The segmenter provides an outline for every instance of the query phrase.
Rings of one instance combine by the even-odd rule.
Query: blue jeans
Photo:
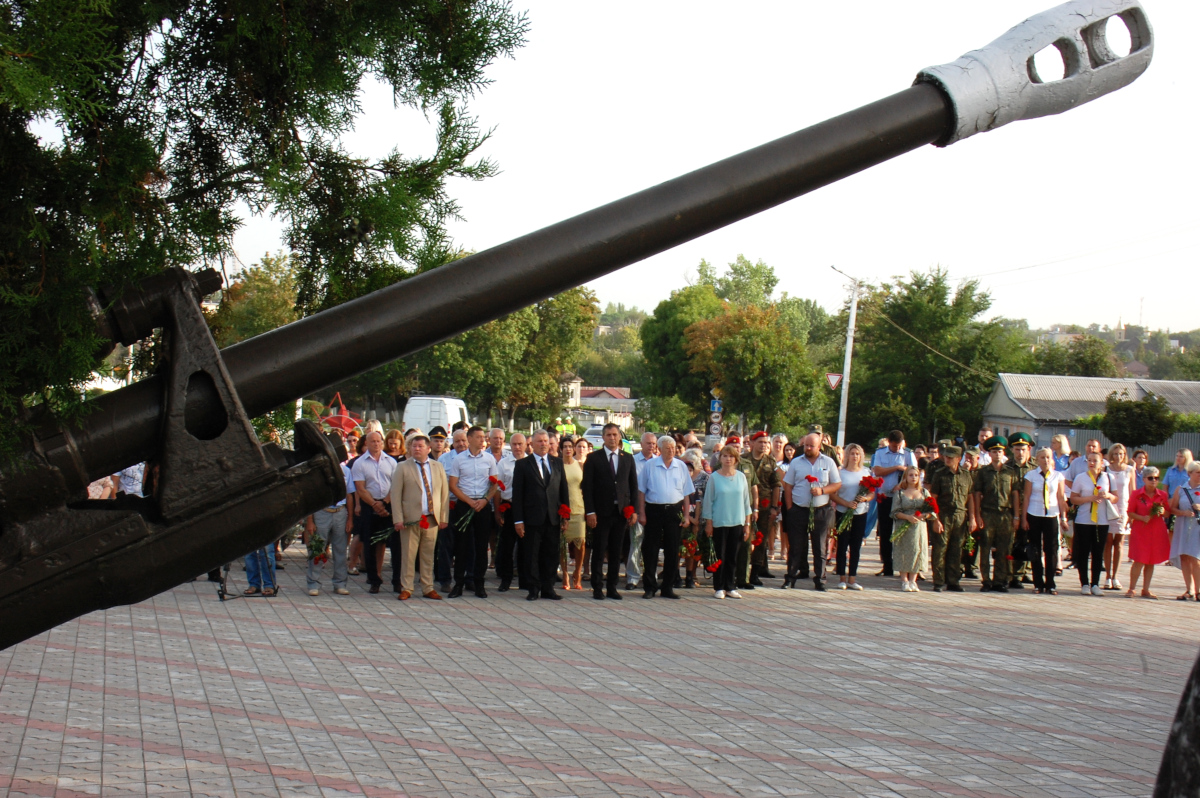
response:
[[[247,582],[249,586],[264,589],[274,589],[276,585],[274,576],[275,570],[274,544],[272,544],[247,554],[245,559]]]

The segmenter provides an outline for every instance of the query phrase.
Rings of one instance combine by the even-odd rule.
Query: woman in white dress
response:
[[[1109,447],[1107,456],[1109,463],[1107,473],[1109,478],[1110,490],[1116,497],[1113,503],[1118,511],[1117,515],[1109,517],[1109,532],[1104,551],[1106,578],[1104,590],[1118,590],[1122,588],[1118,575],[1122,560],[1123,544],[1129,531],[1129,521],[1127,513],[1129,498],[1135,489],[1135,469],[1128,461],[1126,447],[1118,442]]]

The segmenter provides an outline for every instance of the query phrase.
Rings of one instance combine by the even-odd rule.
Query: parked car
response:
[[[403,413],[403,430],[416,428],[428,433],[434,426],[442,426],[449,432],[454,424],[460,422],[470,424],[470,417],[463,400],[450,396],[416,395],[409,398]]]
[[[594,424],[585,432],[583,437],[592,445],[593,449],[597,449],[604,446],[603,433],[603,425]],[[623,448],[627,451],[633,453],[639,453],[641,449],[640,441],[633,441],[627,437],[622,432]]]

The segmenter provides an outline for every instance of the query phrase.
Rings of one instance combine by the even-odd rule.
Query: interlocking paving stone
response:
[[[361,577],[353,578],[350,597],[305,595],[301,551],[285,554],[280,596],[219,602],[209,582],[189,583],[141,604],[91,614],[0,653],[0,794],[37,796],[146,795],[481,796],[801,796],[805,795],[1055,797],[1149,795],[1181,688],[1197,653],[1200,605],[1169,600],[1182,590],[1178,570],[1156,568],[1157,601],[1080,597],[1074,571],[1065,571],[1058,596],[980,594],[970,580],[965,594],[900,594],[897,580],[863,576],[864,592],[778,591],[778,579],[738,600],[714,601],[709,589],[681,590],[685,600],[594,601],[589,591],[562,591],[565,601],[528,603],[520,591],[439,602],[367,594]],[[878,560],[873,540],[864,547],[864,573]]]

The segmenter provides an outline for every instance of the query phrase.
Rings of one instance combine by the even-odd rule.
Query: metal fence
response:
[[[1038,447],[1049,446],[1052,437],[1058,434],[1066,435],[1073,451],[1082,451],[1087,441],[1094,438],[1100,440],[1102,447],[1107,448],[1112,443],[1104,434],[1097,430],[1046,425],[1037,429],[1033,434]],[[1176,451],[1183,448],[1189,449],[1195,454],[1200,451],[1200,433],[1176,433],[1162,445],[1151,447],[1142,447],[1148,452],[1150,463],[1173,463]],[[1134,447],[1126,443],[1130,456]]]

